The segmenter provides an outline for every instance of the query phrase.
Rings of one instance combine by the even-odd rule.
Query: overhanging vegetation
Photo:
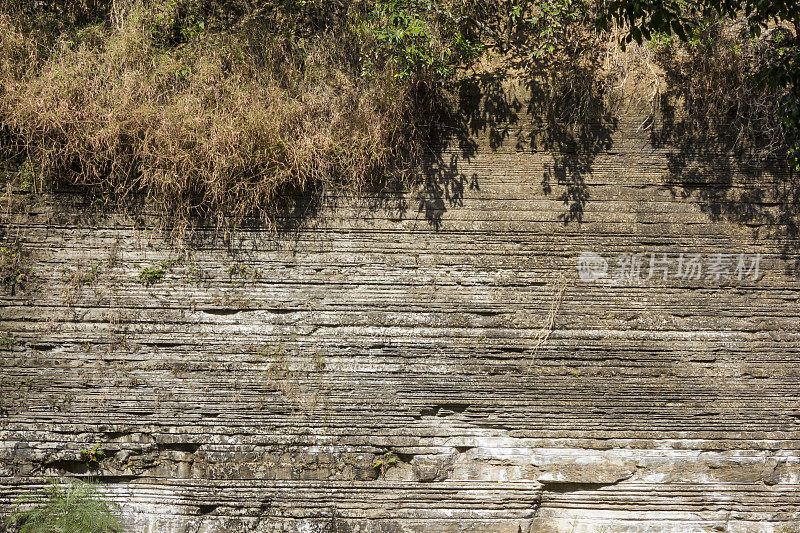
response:
[[[665,97],[681,104],[690,120],[666,134],[667,140],[684,142],[709,136],[752,161],[795,156],[798,144],[797,37],[792,12],[769,13],[758,20],[743,10],[695,9],[692,2],[669,4],[657,18],[628,15],[658,11],[660,4],[572,0],[472,2],[394,0],[386,2],[297,0],[281,2],[236,1],[132,0],[109,2],[3,2],[0,17],[0,114],[5,170],[20,186],[37,191],[59,184],[88,186],[106,203],[146,192],[168,221],[184,225],[198,216],[234,224],[251,215],[271,220],[282,194],[312,194],[330,186],[356,189],[371,181],[406,178],[435,125],[447,120],[449,86],[475,68],[487,73],[500,64],[532,82],[541,103],[538,110],[553,122],[579,128],[630,74],[670,81],[650,83],[653,114]]]

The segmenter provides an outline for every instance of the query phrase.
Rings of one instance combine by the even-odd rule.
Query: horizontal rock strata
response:
[[[321,532],[775,531],[800,525],[800,289],[795,262],[798,239],[791,229],[793,197],[780,171],[747,174],[734,156],[712,147],[687,154],[654,143],[639,114],[632,112],[559,145],[536,141],[542,126],[524,115],[473,126],[470,151],[456,143],[428,155],[417,187],[405,192],[326,198],[316,213],[297,213],[299,228],[274,231],[255,225],[226,235],[200,226],[189,241],[166,240],[146,206],[134,213],[97,213],[82,195],[65,192],[41,196],[13,190],[5,196],[5,246],[14,246],[21,258],[0,299],[0,511],[7,512],[17,496],[42,485],[44,475],[98,477],[122,508],[127,529],[136,532],[308,531]],[[609,262],[605,277],[583,280],[577,266],[586,251]],[[696,278],[678,277],[677,261],[697,255],[705,270]],[[740,276],[734,271],[741,256],[751,265],[757,255],[759,272]],[[637,276],[613,271],[631,257],[641,262]],[[666,258],[670,270],[650,272],[651,261]],[[715,276],[712,263],[721,256],[727,269]]]

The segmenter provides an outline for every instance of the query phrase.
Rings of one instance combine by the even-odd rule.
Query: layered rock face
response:
[[[96,214],[86,197],[66,193],[38,196],[10,191],[4,199],[7,272],[1,307],[0,512],[7,512],[17,495],[41,486],[45,475],[97,477],[122,508],[127,532],[488,532],[789,531],[800,523],[800,347],[794,191],[776,167],[746,171],[737,158],[713,147],[664,145],[636,111],[555,137],[526,112],[525,93],[505,92],[494,102],[476,90],[463,92],[464,137],[428,155],[414,190],[325,199],[315,211],[297,209],[295,227],[277,232],[255,226],[225,235],[201,226],[187,241],[167,241],[146,208],[134,214]]]

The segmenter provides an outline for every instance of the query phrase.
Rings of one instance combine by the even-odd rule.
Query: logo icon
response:
[[[581,280],[586,281],[593,281],[607,276],[608,270],[608,261],[595,252],[587,252],[589,251],[581,253],[578,259],[578,273]]]

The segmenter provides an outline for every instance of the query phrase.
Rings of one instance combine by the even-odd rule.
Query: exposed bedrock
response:
[[[789,531],[800,524],[800,316],[793,184],[775,168],[745,172],[735,156],[710,146],[680,152],[655,142],[636,108],[557,145],[539,140],[542,124],[520,111],[495,120],[478,93],[468,148],[456,142],[428,154],[418,185],[404,193],[366,192],[358,197],[329,197],[293,228],[276,232],[254,225],[225,236],[201,225],[190,241],[166,240],[148,209],[98,214],[81,194],[65,192],[36,196],[14,190],[4,197],[4,246],[15,246],[21,258],[0,299],[0,513],[7,513],[16,497],[43,484],[45,475],[97,477],[121,506],[127,530],[134,532],[331,532],[344,533]],[[507,91],[505,104],[524,102],[524,94]]]

